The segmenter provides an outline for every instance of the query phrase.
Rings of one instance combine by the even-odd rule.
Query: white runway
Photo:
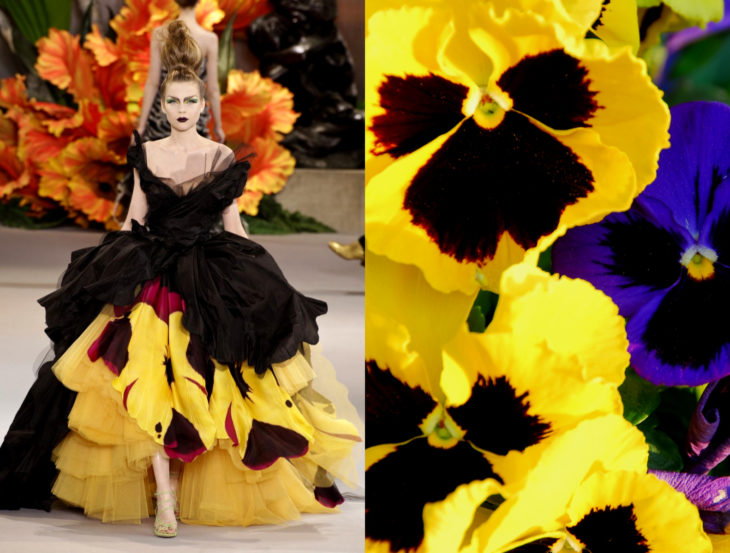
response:
[[[181,525],[178,538],[165,540],[153,536],[151,518],[141,525],[108,525],[85,517],[78,510],[58,509],[49,513],[34,510],[0,511],[0,553],[133,551],[137,553],[166,550],[195,553],[220,551],[353,553],[364,551],[364,502],[362,485],[353,491],[341,485],[341,491],[357,496],[343,505],[340,513],[329,515],[305,515],[299,520],[284,526],[262,526],[243,528],[225,528]],[[98,244],[102,234],[69,228],[38,231],[0,228],[0,436],[4,436],[11,421],[34,377],[33,370],[50,344],[44,333],[44,314],[36,299],[52,291],[69,260],[70,251]],[[318,234],[252,237],[272,253],[290,282],[303,293],[327,301],[330,313],[318,320],[323,353],[335,366],[339,380],[350,389],[350,399],[364,419],[364,292],[363,269],[357,262],[342,260],[328,250],[327,241],[351,242],[356,236]],[[361,445],[356,451],[361,485],[364,480],[363,449]]]

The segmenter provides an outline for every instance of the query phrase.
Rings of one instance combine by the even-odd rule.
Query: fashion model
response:
[[[143,143],[138,134],[127,155],[134,174],[134,191],[123,230],[107,234],[99,246],[75,251],[58,289],[40,300],[46,311],[47,333],[54,343],[54,358],[43,364],[0,449],[0,508],[49,507],[55,497],[83,508],[87,515],[107,521],[138,521],[156,510],[155,533],[165,538],[177,535],[176,512],[183,522],[219,525],[276,523],[299,517],[300,512],[330,512],[342,499],[333,477],[345,477],[351,465],[350,450],[360,438],[354,424],[336,417],[331,403],[312,388],[311,344],[318,342],[316,317],[326,312],[326,303],[300,294],[289,285],[272,257],[260,246],[246,237],[235,202],[243,190],[249,163],[238,159],[229,148],[198,135],[196,125],[204,106],[204,85],[194,69],[202,54],[183,22],[175,20],[165,30],[160,59],[167,71],[160,89],[161,107],[172,129],[168,138]]]
[[[191,36],[201,50],[202,55],[197,65],[193,67],[200,79],[206,83],[205,92],[206,105],[212,111],[214,124],[214,139],[223,144],[226,136],[222,127],[217,65],[219,44],[217,34],[206,30],[197,23],[195,11],[198,0],[176,0],[180,11],[177,19],[185,23]],[[164,43],[166,25],[153,30],[150,46],[150,61],[147,79],[145,84],[137,131],[144,139],[153,140],[166,137],[170,134],[170,126],[160,105],[159,83],[165,80],[167,70],[162,62],[162,47]],[[196,125],[199,135],[210,137],[207,125],[210,117],[209,109],[204,109]]]

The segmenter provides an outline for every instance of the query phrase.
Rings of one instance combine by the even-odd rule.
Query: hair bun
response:
[[[188,27],[182,20],[174,20],[166,26],[165,38],[161,50],[161,61],[163,66],[169,71],[183,67],[190,69],[197,73],[202,61],[202,51],[190,34]]]

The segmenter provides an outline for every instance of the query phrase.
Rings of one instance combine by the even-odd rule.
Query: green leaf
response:
[[[63,30],[69,30],[72,0],[0,0],[0,7],[5,9],[17,27],[26,39],[34,44],[41,38],[48,34],[48,30],[52,27]]]
[[[649,455],[648,468],[654,470],[681,471],[683,467],[683,463],[680,451],[675,441],[664,432],[656,427],[659,423],[658,417],[653,414],[638,426],[644,435],[649,448]]]
[[[235,60],[233,40],[233,25],[238,12],[234,12],[226,26],[221,36],[219,53],[218,58],[218,77],[221,96],[227,92],[227,80],[229,71],[235,67]]]
[[[304,215],[297,211],[290,212],[282,207],[274,197],[265,195],[259,205],[259,212],[256,217],[242,216],[248,225],[250,234],[287,234],[301,232],[325,232],[330,233],[335,231],[330,227],[309,216]]]
[[[538,267],[544,271],[549,272],[547,273],[552,273],[552,245],[549,248],[540,254],[538,261]]]
[[[58,226],[67,221],[67,213],[61,209],[49,213],[39,218],[28,215],[28,209],[20,204],[20,198],[13,198],[8,201],[0,203],[0,224],[10,227],[33,229],[40,229]]]
[[[491,321],[494,315],[499,298],[498,294],[485,290],[481,290],[476,297],[473,305],[467,320],[470,332],[484,332]]]
[[[660,395],[662,388],[651,383],[641,378],[631,367],[627,368],[624,382],[619,386],[619,390],[623,404],[624,413],[623,414],[625,419],[636,425],[644,421],[660,404]]]

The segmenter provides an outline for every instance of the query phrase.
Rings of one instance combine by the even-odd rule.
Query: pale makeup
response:
[[[164,96],[161,100],[162,108],[172,128],[180,132],[183,132],[195,127],[205,105],[204,99],[201,97],[198,85],[193,81],[176,81],[168,84]]]

